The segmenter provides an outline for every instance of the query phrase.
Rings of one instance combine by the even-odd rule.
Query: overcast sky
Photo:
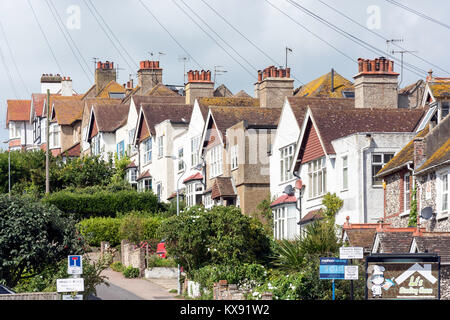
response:
[[[428,70],[433,69],[435,75],[448,77],[450,42],[450,29],[407,11],[384,0],[295,0],[298,4],[351,35],[366,42],[366,48],[345,37],[283,0],[92,0],[1,0],[0,5],[0,101],[1,108],[0,129],[1,142],[9,138],[5,127],[6,99],[30,99],[31,93],[40,93],[40,77],[44,72],[72,77],[74,90],[83,94],[94,82],[94,58],[112,61],[120,67],[118,81],[121,85],[129,80],[130,74],[135,79],[140,60],[159,60],[163,69],[163,83],[183,85],[183,57],[190,56],[185,69],[202,69],[214,71],[215,66],[227,72],[217,76],[216,85],[223,83],[234,93],[243,90],[253,96],[253,86],[259,70],[271,65],[285,65],[285,48],[289,46],[288,64],[295,79],[295,88],[334,69],[349,80],[357,73],[356,61],[359,57],[372,59],[383,55],[375,49],[387,52],[386,39],[404,39],[390,46],[389,50],[410,50],[414,53],[405,53],[403,60],[419,69],[415,73],[404,69],[402,87],[425,77]],[[410,0],[396,0],[434,19],[448,24],[449,1],[441,0],[426,1]],[[52,3],[56,9],[68,40],[77,44],[70,49],[49,8]],[[325,4],[333,7],[361,25],[349,20]],[[159,24],[141,3],[142,1],[158,19]],[[38,20],[38,25],[28,1],[30,1]],[[400,63],[395,63],[395,71],[400,72]],[[193,22],[178,6],[191,16],[197,23]],[[93,18],[96,9],[101,14]],[[400,60],[400,54],[396,52],[395,57]],[[286,13],[281,14],[274,6]],[[223,18],[235,27],[230,27]],[[95,7],[87,7],[92,2]],[[47,42],[40,28],[44,31]]]

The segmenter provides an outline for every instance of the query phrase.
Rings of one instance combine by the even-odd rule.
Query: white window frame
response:
[[[292,173],[290,171],[290,167],[292,163],[295,150],[295,146],[296,144],[294,143],[280,149],[280,181],[282,182],[286,182],[292,180],[294,177]]]
[[[51,149],[56,148],[60,148],[61,146],[61,127],[57,124],[51,124],[49,128],[49,148]]]
[[[404,210],[403,210],[405,214],[409,214],[411,206],[411,199],[412,201],[411,194],[411,181],[410,177],[411,177],[410,173],[406,173],[404,176],[403,187],[403,206]],[[408,205],[409,203],[409,207],[408,209]]]
[[[138,191],[140,191],[140,192],[152,190],[152,178],[144,178],[138,182]]]
[[[178,150],[178,157],[177,164],[178,172],[182,172],[185,168],[184,167],[184,159],[183,161],[184,155],[184,149],[183,147],[179,147]]]
[[[312,199],[323,196],[327,191],[326,180],[327,182],[326,171],[327,173],[326,166],[326,157],[323,157],[307,162],[309,185],[307,186],[308,190],[308,199]]]
[[[135,132],[136,129],[134,128],[128,131],[128,144],[127,148],[130,156],[136,152],[137,150],[137,149],[133,144],[133,143]]]
[[[198,165],[199,163],[199,156],[198,154],[199,150],[200,136],[198,136],[191,139],[191,167],[194,167]]]
[[[210,179],[219,176],[223,174],[223,155],[222,144],[221,146],[220,144],[213,147],[209,150],[210,162]]]
[[[21,138],[21,128],[20,124],[12,121],[8,123],[10,124],[9,125],[10,139],[16,139]]]
[[[211,192],[210,192],[204,195],[204,205],[205,209],[211,209],[214,205],[214,203],[211,197]]]
[[[144,157],[143,161],[144,165],[152,162],[152,138],[150,137],[143,142],[144,148],[143,157]]]
[[[348,172],[348,155],[344,155],[341,159],[342,159],[342,191],[347,191],[349,188],[348,177],[349,179]]]
[[[238,168],[238,146],[237,144],[232,146],[231,145],[230,150],[231,166],[231,170],[234,170]]]
[[[393,152],[386,152],[384,153],[376,152],[371,154],[371,161],[372,183],[372,187],[382,187],[382,179],[380,178],[375,179],[374,177],[378,171],[393,158],[395,153]],[[374,160],[374,156],[381,156],[381,161],[376,161]],[[374,166],[380,166],[379,170],[375,170],[374,171]],[[390,156],[389,160],[386,160],[387,156],[388,157]]]
[[[443,170],[445,171],[438,172],[436,176],[437,180],[436,182],[437,194],[436,192],[437,199],[436,203],[437,219],[441,218],[448,217],[450,209],[449,206],[450,195],[449,188],[450,170]]]

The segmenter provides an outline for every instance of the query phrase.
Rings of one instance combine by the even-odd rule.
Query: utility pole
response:
[[[390,52],[390,44],[393,43],[398,42],[402,42],[405,40],[401,39],[389,39],[391,40],[386,40],[386,53],[389,54]]]
[[[46,145],[47,143],[46,150],[46,194],[50,194],[49,174],[49,150],[50,144],[49,137],[50,109],[49,101],[50,97],[50,91],[51,90],[47,89],[47,103],[46,101],[47,107],[47,113],[46,132]]]
[[[401,74],[400,81],[398,85],[399,88],[403,80],[403,57],[404,53],[414,53],[419,51],[412,51],[404,50],[396,51],[394,50],[390,52],[392,53],[391,54],[401,53]]]
[[[216,75],[221,75],[227,72],[226,70],[221,70],[216,68],[221,68],[224,66],[214,66],[214,74],[213,81],[215,84],[216,80]]]
[[[184,82],[183,82],[185,85],[186,81],[186,62],[189,61],[189,57],[187,56],[180,56],[178,59],[178,61],[183,61],[184,70],[183,74],[184,72]]]

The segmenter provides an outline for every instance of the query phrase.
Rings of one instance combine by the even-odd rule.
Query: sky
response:
[[[118,68],[118,83],[124,84],[132,77],[137,84],[136,73],[141,60],[159,60],[163,71],[163,84],[184,85],[184,70],[219,70],[216,76],[216,86],[224,83],[234,94],[242,90],[253,96],[258,71],[272,65],[285,67],[287,46],[290,50],[286,60],[296,88],[329,72],[331,68],[351,81],[357,72],[357,58],[373,59],[380,56],[395,57],[395,72],[401,72],[400,51],[411,51],[404,53],[404,70],[399,80],[401,88],[427,76],[426,72],[432,68],[434,76],[449,77],[450,29],[436,22],[445,22],[450,11],[450,1],[440,0],[425,1],[411,0],[396,1],[435,20],[431,21],[404,9],[387,0],[264,0],[91,0],[1,0],[0,8],[0,143],[8,139],[5,119],[7,99],[30,99],[32,93],[40,93],[40,78],[43,73],[72,77],[74,91],[83,94],[94,84],[94,58],[101,61],[113,61]],[[401,40],[387,45],[386,40]],[[306,8],[310,15],[298,7]]]

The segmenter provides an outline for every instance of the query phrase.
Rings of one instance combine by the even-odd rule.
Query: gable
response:
[[[141,117],[140,122],[138,128],[138,141],[141,142],[150,136],[150,133],[147,125],[144,120],[143,114],[141,112]]]
[[[95,116],[93,112],[92,115],[90,127],[89,140],[89,141],[95,136],[98,134],[98,129],[97,124],[95,120]]]
[[[324,156],[325,154],[323,149],[317,132],[310,118],[306,127],[304,137],[302,140],[299,157],[302,164]]]
[[[218,131],[214,122],[213,120],[209,126],[208,124],[208,130],[206,139],[207,143],[206,149],[207,148],[208,149],[220,144],[220,142],[219,131]]]

